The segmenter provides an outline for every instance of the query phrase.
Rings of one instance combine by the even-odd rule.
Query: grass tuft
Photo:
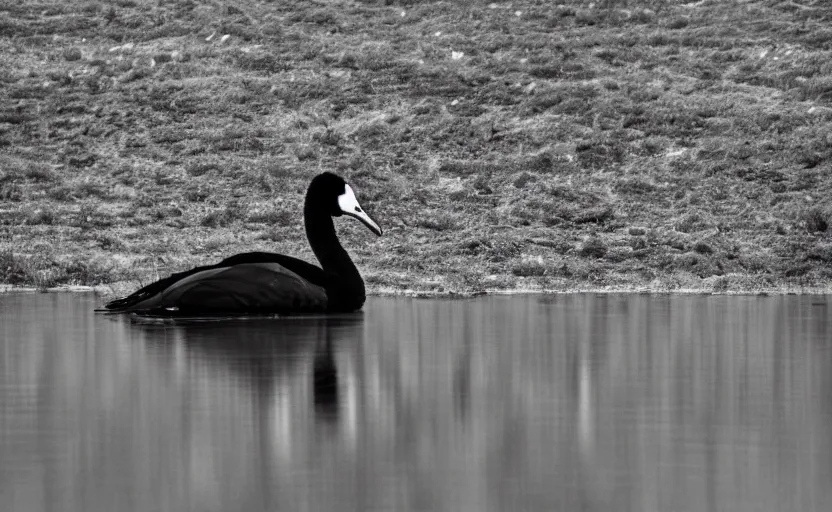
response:
[[[829,227],[829,223],[832,217],[828,212],[819,207],[812,207],[804,215],[804,221],[808,232],[813,233],[826,232]]]
[[[248,214],[247,222],[260,223],[276,226],[292,226],[297,219],[297,215],[291,212],[281,209],[266,209],[252,212]]]
[[[204,216],[200,222],[201,226],[214,228],[223,227],[227,227],[236,222],[245,219],[245,212],[243,207],[233,204],[226,207],[215,210]]]
[[[607,253],[608,249],[605,243],[599,237],[591,237],[583,243],[578,253],[583,257],[592,258],[603,258]]]

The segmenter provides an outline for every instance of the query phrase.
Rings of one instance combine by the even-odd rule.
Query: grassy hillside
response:
[[[73,2],[43,0],[0,4],[0,282],[38,286],[111,283],[118,294],[161,275],[246,250],[273,250],[313,259],[302,232],[301,206],[306,184],[316,173],[329,169],[346,177],[387,232],[379,239],[352,220],[338,220],[340,234],[373,291],[478,292],[483,290],[604,288],[727,291],[830,289],[832,263],[832,4],[818,0],[583,1],[433,2],[132,0]]]

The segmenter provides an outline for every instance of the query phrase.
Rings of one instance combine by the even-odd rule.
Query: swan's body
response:
[[[215,265],[200,267],[172,275],[146,286],[126,297],[109,302],[105,306],[108,310],[182,316],[257,314],[282,314],[324,312],[345,312],[360,309],[365,301],[364,283],[357,269],[338,240],[331,217],[345,214],[356,217],[377,234],[381,235],[381,229],[360,207],[350,187],[340,178],[330,173],[324,173],[314,178],[308,189],[304,206],[304,220],[307,237],[321,267],[282,254],[259,252],[243,253],[228,258]]]

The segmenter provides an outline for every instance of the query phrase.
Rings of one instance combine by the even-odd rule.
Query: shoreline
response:
[[[824,287],[813,286],[796,288],[780,287],[753,290],[749,289],[718,291],[705,288],[682,288],[674,289],[655,287],[581,287],[569,289],[534,288],[490,289],[471,291],[446,291],[403,289],[384,287],[368,289],[367,297],[401,297],[446,299],[450,298],[467,299],[485,296],[531,295],[565,295],[586,294],[619,295],[629,294],[638,295],[702,295],[725,296],[774,296],[797,295],[805,296],[814,295],[823,296],[832,295],[832,285]],[[112,285],[64,285],[40,289],[36,287],[0,284],[0,295],[19,293],[92,293],[105,297],[122,295],[113,291]]]

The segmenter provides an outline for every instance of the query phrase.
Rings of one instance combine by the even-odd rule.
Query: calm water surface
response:
[[[743,297],[596,295],[493,297],[464,300],[370,299],[362,313],[337,317],[158,324],[91,312],[100,299],[84,294],[0,294],[0,508],[4,511],[317,511],[446,510],[453,511],[564,510],[601,511],[828,511],[832,503],[832,301],[826,297]]]

